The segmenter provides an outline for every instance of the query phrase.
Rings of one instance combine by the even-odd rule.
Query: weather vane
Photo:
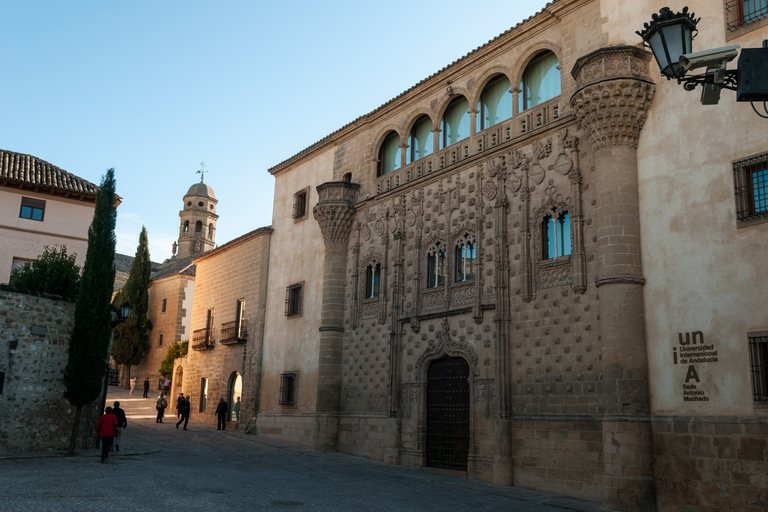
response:
[[[204,180],[204,176],[205,172],[209,172],[211,171],[206,171],[206,165],[204,161],[202,161],[200,165],[201,165],[201,169],[195,172],[198,174],[201,174],[201,182],[202,184]]]

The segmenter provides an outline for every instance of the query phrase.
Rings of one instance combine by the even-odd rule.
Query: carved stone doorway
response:
[[[431,363],[427,372],[427,438],[426,463],[427,467],[466,471],[468,458],[470,439],[470,406],[469,365],[464,358],[446,356]]]

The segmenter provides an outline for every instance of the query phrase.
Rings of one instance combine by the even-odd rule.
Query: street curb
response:
[[[55,453],[50,454],[42,454],[20,455],[0,455],[0,460],[9,460],[32,459],[57,458],[68,458],[67,454]],[[164,452],[160,449],[158,450],[153,450],[141,452],[124,452],[118,454],[121,456],[139,456]],[[76,453],[71,457],[79,457],[83,458],[96,457],[100,457],[100,451],[99,453],[89,454],[82,454]]]

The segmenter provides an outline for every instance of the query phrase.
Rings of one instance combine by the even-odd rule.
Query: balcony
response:
[[[230,345],[244,343],[247,338],[247,332],[246,321],[242,319],[238,330],[237,321],[228,322],[221,325],[221,338],[219,342],[224,345]]]
[[[215,329],[211,328],[206,328],[193,331],[191,347],[195,351],[209,350],[214,348],[215,338]]]

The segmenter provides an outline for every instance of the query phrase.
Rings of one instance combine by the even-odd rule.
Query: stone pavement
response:
[[[592,502],[519,488],[495,486],[486,482],[377,462],[340,453],[318,453],[302,447],[246,434],[234,429],[219,432],[213,426],[190,423],[188,432],[174,428],[175,416],[167,415],[164,424],[155,423],[154,396],[144,400],[140,390],[131,398],[126,390],[110,387],[109,404],[118,399],[127,413],[128,425],[119,453],[113,453],[107,464],[100,464],[100,451],[78,449],[75,457],[64,457],[62,452],[0,453],[0,510],[75,511],[113,509],[135,511],[175,508],[187,511],[243,510],[268,511],[302,510],[311,511],[418,511],[450,510],[544,512],[580,511],[594,512],[607,510]]]

